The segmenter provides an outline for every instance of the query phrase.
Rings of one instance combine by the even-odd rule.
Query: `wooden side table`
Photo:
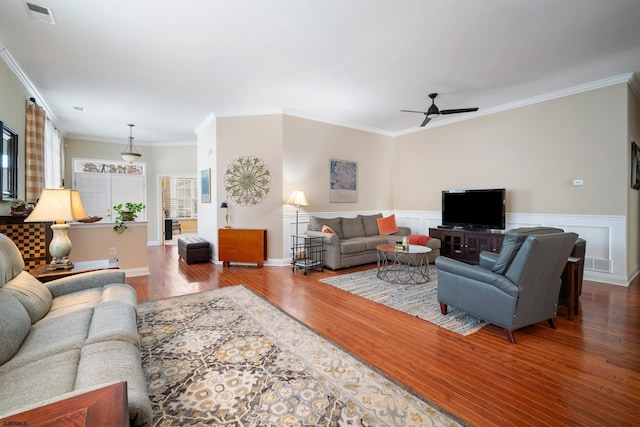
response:
[[[40,281],[44,283],[57,279],[91,271],[114,269],[119,269],[118,261],[117,258],[111,258],[109,259],[76,262],[71,269],[48,270],[48,265],[44,264],[39,266],[30,273]]]
[[[116,427],[129,426],[127,387],[126,381],[115,384],[33,409],[15,415],[0,419],[0,426],[89,426]]]
[[[580,289],[578,289],[581,279],[580,275],[583,270],[584,259],[577,257],[569,257],[565,268],[566,280],[566,299],[565,303],[567,308],[567,316],[569,320],[572,320],[573,314],[579,315],[579,301]]]
[[[223,262],[224,266],[229,267],[231,262],[237,262],[256,263],[260,268],[267,257],[267,229],[239,229],[225,228],[219,229],[218,240],[218,259]]]

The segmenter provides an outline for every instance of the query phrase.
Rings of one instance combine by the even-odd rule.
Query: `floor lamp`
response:
[[[285,203],[289,205],[296,205],[296,231],[295,235],[298,236],[299,214],[299,207],[302,206],[309,206],[309,205],[306,199],[303,191],[296,190],[292,192],[291,196],[289,198]]]

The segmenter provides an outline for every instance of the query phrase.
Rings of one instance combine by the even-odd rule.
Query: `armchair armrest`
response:
[[[481,251],[479,257],[479,264],[480,266],[489,270],[492,270],[496,263],[499,257],[499,254],[493,252],[485,251]]]
[[[53,297],[55,297],[92,288],[101,287],[105,285],[116,283],[125,284],[125,272],[122,270],[102,270],[97,271],[82,273],[67,277],[53,280],[45,284],[51,292]]]
[[[435,261],[437,269],[478,282],[481,282],[499,289],[509,295],[514,297],[518,295],[519,291],[518,287],[506,277],[479,266],[474,266],[449,258],[440,256]]]

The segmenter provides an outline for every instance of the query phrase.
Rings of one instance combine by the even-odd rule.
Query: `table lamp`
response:
[[[299,206],[309,206],[303,191],[296,190],[292,192],[292,193],[288,200],[285,203],[289,205],[296,205],[296,231],[295,235],[298,236],[298,228],[299,220],[298,222],[299,210]]]
[[[43,189],[36,205],[32,212],[25,220],[25,222],[46,222],[53,221],[51,228],[53,232],[53,236],[49,249],[52,259],[48,269],[52,270],[73,268],[73,264],[69,258],[72,247],[71,241],[68,236],[69,224],[64,222],[84,219],[88,217],[82,205],[79,192],[76,190],[64,189]]]
[[[229,221],[229,214],[228,205],[226,201],[224,202],[222,202],[220,208],[224,209],[226,210],[225,217],[226,224],[224,228],[230,228]]]

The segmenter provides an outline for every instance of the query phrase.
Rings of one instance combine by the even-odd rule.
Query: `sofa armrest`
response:
[[[394,233],[392,233],[392,235],[397,236],[408,236],[411,234],[411,230],[410,227],[398,226],[398,231]]]
[[[323,237],[324,255],[324,265],[333,270],[341,268],[340,237],[338,235],[330,233],[324,233],[317,231],[307,230],[305,234],[309,237]]]
[[[514,297],[518,295],[519,290],[516,285],[503,275],[495,273],[480,266],[474,266],[449,258],[441,256],[436,259],[435,264],[439,271],[444,271],[459,276],[497,288],[509,295]]]
[[[110,284],[116,283],[125,284],[125,272],[122,270],[102,270],[98,271],[88,272],[53,280],[45,284],[50,291],[53,297],[55,297],[92,288],[101,287]]]
[[[323,237],[324,239],[324,245],[338,245],[340,241],[340,237],[336,234],[329,233],[325,233],[317,231],[307,230],[305,234],[309,237]]]

